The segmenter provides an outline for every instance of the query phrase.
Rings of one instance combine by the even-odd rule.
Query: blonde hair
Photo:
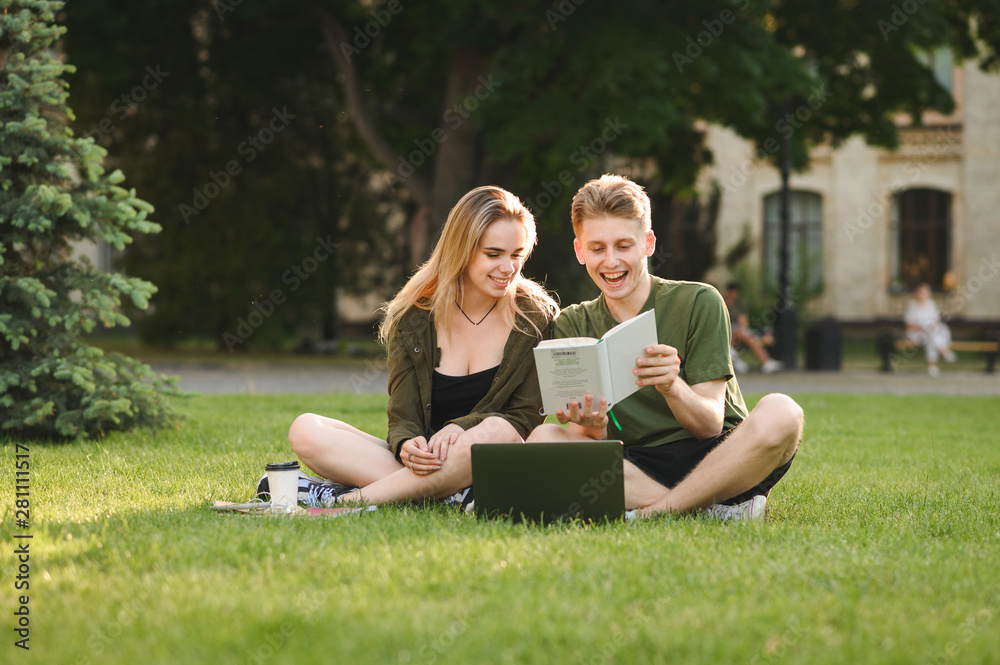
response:
[[[605,216],[639,221],[643,232],[651,230],[650,200],[641,186],[622,176],[607,174],[598,179],[592,180],[581,187],[573,198],[571,210],[571,218],[575,234],[579,236],[582,224],[586,220]]]
[[[536,228],[534,218],[517,197],[503,189],[495,186],[483,186],[466,193],[451,210],[431,256],[417,271],[385,307],[386,314],[379,328],[379,340],[384,344],[405,313],[413,307],[430,311],[438,321],[451,321],[463,296],[463,277],[478,248],[483,235],[493,223],[503,220],[510,220],[524,225],[527,244],[522,258],[526,261],[537,241]],[[542,332],[523,308],[521,300],[526,300],[551,320],[559,308],[543,287],[519,272],[514,279],[513,288],[509,288],[496,307],[507,324],[513,327],[517,314],[529,321],[538,334]]]

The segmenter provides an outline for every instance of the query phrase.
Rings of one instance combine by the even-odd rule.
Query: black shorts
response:
[[[703,440],[685,439],[653,447],[635,446],[624,447],[624,459],[632,463],[652,479],[668,488],[674,487],[690,473],[704,458],[712,450],[726,439],[736,428],[732,428],[717,436]],[[754,487],[747,491],[720,503],[731,505],[743,502],[759,494],[767,495],[773,487],[786,473],[795,455],[790,461],[776,468]]]

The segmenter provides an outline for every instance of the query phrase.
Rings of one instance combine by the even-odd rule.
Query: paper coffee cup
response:
[[[275,512],[293,512],[297,506],[298,485],[300,464],[296,461],[291,462],[273,463],[267,464],[266,469],[271,500],[271,510]]]

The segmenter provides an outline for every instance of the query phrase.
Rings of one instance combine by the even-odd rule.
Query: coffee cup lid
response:
[[[298,461],[289,461],[291,462],[269,463],[266,466],[266,471],[298,470],[300,466]]]

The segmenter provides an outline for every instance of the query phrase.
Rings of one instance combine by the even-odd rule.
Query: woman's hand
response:
[[[436,455],[430,451],[430,447],[425,437],[421,436],[404,441],[400,449],[400,460],[406,468],[410,469],[414,474],[422,476],[427,475],[439,470],[441,466],[441,462]]]
[[[428,443],[430,453],[434,455],[440,462],[444,462],[447,458],[449,448],[455,443],[459,436],[466,432],[463,428],[453,423],[449,423],[432,435]]]

